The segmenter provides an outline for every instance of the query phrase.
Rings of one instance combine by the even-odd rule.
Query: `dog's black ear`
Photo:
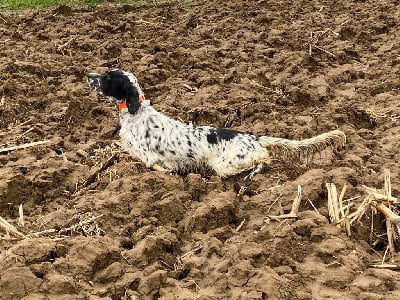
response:
[[[139,93],[131,84],[127,89],[127,93],[126,100],[127,106],[129,113],[134,114],[135,114],[140,107],[139,97]]]

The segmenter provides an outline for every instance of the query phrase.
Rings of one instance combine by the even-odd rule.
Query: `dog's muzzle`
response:
[[[103,94],[101,84],[101,75],[99,74],[93,73],[89,73],[88,76],[87,81],[91,89],[92,89],[100,94]]]

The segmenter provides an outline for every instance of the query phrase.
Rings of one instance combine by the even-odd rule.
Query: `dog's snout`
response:
[[[87,78],[88,82],[92,82],[96,80],[97,80],[97,79],[99,76],[99,74],[93,73],[89,73],[87,76]]]
[[[101,75],[99,74],[93,73],[89,73],[87,76],[87,81],[90,88],[101,94],[102,94],[102,92],[100,78]]]
[[[95,80],[99,78],[100,76],[100,74],[94,73],[89,73],[87,76],[88,80]]]

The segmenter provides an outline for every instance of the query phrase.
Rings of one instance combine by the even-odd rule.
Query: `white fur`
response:
[[[139,158],[150,168],[158,165],[168,170],[183,171],[201,171],[206,169],[213,170],[218,175],[223,177],[237,174],[255,167],[250,177],[265,170],[265,165],[270,162],[269,152],[276,156],[294,161],[304,157],[306,161],[316,153],[328,147],[337,148],[344,145],[346,138],[345,134],[338,130],[331,131],[312,138],[300,141],[263,136],[259,137],[254,135],[231,130],[206,126],[196,126],[188,125],[173,119],[157,111],[150,105],[150,101],[146,100],[140,103],[138,99],[134,99],[135,89],[141,97],[143,92],[135,76],[131,73],[118,70],[114,70],[102,75],[93,73],[88,75],[88,84],[100,94],[111,96],[117,106],[123,101],[121,93],[125,91],[128,104],[131,110],[125,108],[120,111],[120,118],[121,126],[120,135],[124,146],[130,154]],[[131,88],[126,90],[126,86],[133,88],[133,93]]]
[[[124,108],[120,113],[121,128],[120,133],[123,144],[130,154],[134,155],[144,162],[147,168],[157,164],[169,170],[184,171],[194,171],[206,169],[214,170],[218,176],[227,176],[236,174],[252,168],[258,160],[269,161],[268,153],[266,149],[260,145],[256,136],[240,133],[230,140],[221,140],[215,144],[210,144],[206,138],[214,128],[207,126],[197,126],[187,125],[170,118],[151,107],[149,101],[145,100],[136,114],[132,115]]]

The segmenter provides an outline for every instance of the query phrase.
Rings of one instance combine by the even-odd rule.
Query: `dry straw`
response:
[[[45,144],[50,142],[47,140],[42,141],[32,142],[20,145],[9,147],[4,148],[0,148],[0,153],[2,153],[16,150],[23,149],[36,146]]]
[[[382,214],[385,218],[386,222],[386,232],[388,247],[384,257],[380,264],[371,264],[370,267],[377,267],[391,269],[395,270],[400,269],[400,265],[388,264],[385,263],[388,252],[393,258],[396,251],[395,242],[400,232],[400,219],[399,210],[400,200],[392,195],[391,179],[390,170],[384,169],[384,190],[379,190],[371,187],[363,186],[366,193],[363,200],[357,206],[355,201],[360,198],[359,196],[344,200],[344,197],[348,187],[344,185],[339,196],[335,184],[331,183],[326,184],[328,195],[327,203],[329,215],[331,223],[343,228],[349,237],[351,234],[351,226],[354,226],[369,211],[375,211]],[[288,214],[283,214],[276,216],[269,216],[269,219],[276,220],[298,218],[298,211],[301,199],[301,187],[298,185],[298,193],[292,204],[292,211]],[[371,221],[371,235],[374,233],[373,224]]]
[[[386,233],[389,253],[393,256],[396,251],[395,243],[396,233],[400,232],[400,219],[398,207],[399,199],[392,196],[391,179],[390,170],[386,169],[384,171],[384,190],[379,190],[365,186],[363,187],[367,194],[354,212],[350,213],[350,206],[355,206],[354,199],[349,199],[347,205],[346,212],[343,216],[343,209],[340,209],[345,191],[345,186],[342,191],[341,196],[338,200],[337,197],[336,188],[334,184],[330,183],[327,184],[328,196],[328,208],[331,222],[339,225],[346,229],[348,236],[351,236],[350,226],[361,220],[364,215],[373,208],[384,216],[386,221]],[[373,223],[371,223],[371,233],[373,233]],[[384,266],[385,257],[380,265]],[[339,208],[341,216],[336,212]],[[383,268],[387,268],[386,264]]]

